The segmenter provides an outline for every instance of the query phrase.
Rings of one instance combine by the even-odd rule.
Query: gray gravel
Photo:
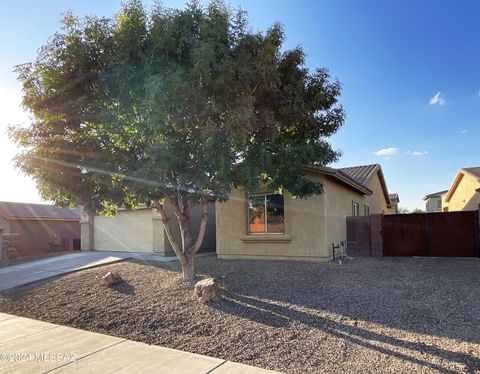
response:
[[[11,294],[0,298],[0,311],[34,318],[145,342],[198,353],[280,371],[295,373],[337,372],[341,373],[374,372],[480,372],[480,261],[473,259],[356,258],[342,263],[319,263],[230,260],[223,261],[210,257],[198,258],[198,269],[202,276],[216,276],[224,293],[219,302],[206,305],[191,302],[191,289],[182,282],[174,262],[152,266],[134,262],[123,262],[68,275],[37,287],[22,294]],[[100,278],[108,271],[119,272],[127,282],[110,289],[100,286]]]

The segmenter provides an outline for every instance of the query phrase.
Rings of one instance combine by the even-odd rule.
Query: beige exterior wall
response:
[[[284,194],[285,234],[261,234],[247,235],[247,194],[242,190],[233,191],[228,202],[216,204],[217,248],[217,257],[222,258],[250,258],[328,261],[332,258],[332,243],[341,247],[335,250],[336,255],[343,254],[346,248],[341,244],[347,240],[346,225],[346,217],[352,215],[352,203],[357,202],[360,207],[360,214],[363,215],[363,205],[366,199],[363,195],[325,176],[309,174],[309,178],[324,184],[324,194],[303,199],[295,199],[288,193]],[[375,209],[380,205],[375,198],[369,202],[374,206],[370,208],[370,213],[376,213]]]
[[[370,214],[388,213],[389,211],[383,190],[380,181],[380,179],[377,172],[371,180],[367,186],[373,193],[370,195],[365,196],[364,200],[364,204],[367,204],[370,208]],[[363,215],[363,206],[360,211],[360,215]]]
[[[174,252],[164,230],[160,215],[153,208],[143,208],[135,210],[119,210],[116,216],[110,217],[96,215],[93,220],[86,218],[82,219],[82,250],[123,251],[153,253],[161,255],[174,255]],[[215,249],[215,208],[212,202],[209,209],[210,214],[204,240],[200,250]],[[194,206],[191,217],[193,239],[197,238],[201,213],[201,206]],[[178,223],[171,210],[166,206],[166,215],[171,218],[172,230],[178,243],[181,242]],[[93,241],[93,245],[88,244]]]
[[[374,176],[368,187],[373,191],[373,196],[365,196],[338,182],[328,177],[314,173],[306,175],[311,179],[324,184],[324,194],[303,199],[295,199],[287,192],[284,197],[285,234],[261,234],[247,235],[248,214],[246,191],[240,190],[233,191],[228,202],[216,204],[216,221],[217,253],[218,257],[227,259],[240,258],[309,260],[326,261],[332,259],[332,244],[341,246],[335,250],[336,255],[345,254],[345,248],[343,244],[347,238],[346,225],[346,217],[352,215],[352,206],[354,201],[359,204],[359,214],[363,216],[365,203],[369,206],[371,214],[387,212],[387,203],[378,176]]]
[[[345,254],[345,248],[344,243],[347,239],[346,217],[353,215],[353,202],[359,203],[359,215],[364,216],[364,211],[365,197],[361,194],[339,184],[332,180],[326,179],[322,182],[324,184],[326,208],[325,212],[326,218],[326,251],[329,259],[332,254],[332,244],[341,248],[335,250],[335,254]]]
[[[475,190],[480,188],[480,184],[479,180],[468,174],[464,174],[460,181],[448,203],[444,199],[444,206],[448,207],[448,211],[458,211],[475,210],[479,209],[480,199],[480,193]]]
[[[111,251],[153,252],[153,222],[162,222],[152,220],[153,214],[151,208],[147,209],[139,209],[134,211],[124,210],[119,210],[116,216],[111,217],[103,216],[96,216],[94,220],[94,250]]]

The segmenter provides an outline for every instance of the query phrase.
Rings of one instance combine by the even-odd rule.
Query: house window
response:
[[[280,233],[285,233],[284,214],[284,197],[280,194],[257,194],[253,195],[250,195],[248,199],[248,233],[253,234]]]
[[[368,216],[370,215],[369,210],[369,206],[365,204],[364,207],[364,216]]]
[[[359,204],[355,202],[352,202],[352,215],[355,216],[359,216]]]
[[[439,200],[437,200],[437,209],[441,209],[442,207],[442,202],[439,198]]]

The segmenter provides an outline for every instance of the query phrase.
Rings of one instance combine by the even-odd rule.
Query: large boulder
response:
[[[194,293],[194,297],[198,302],[205,303],[212,300],[217,300],[219,295],[218,284],[215,278],[209,278],[199,281],[195,284]]]
[[[107,274],[102,277],[102,285],[107,286],[112,286],[119,283],[123,282],[123,280],[121,276],[119,274],[111,272],[108,272]]]

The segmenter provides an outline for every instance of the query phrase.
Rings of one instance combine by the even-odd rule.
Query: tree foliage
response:
[[[310,72],[305,65],[305,55],[301,47],[282,51],[285,34],[278,23],[264,32],[249,31],[245,12],[233,10],[216,0],[203,7],[196,1],[189,2],[183,10],[169,9],[157,4],[148,12],[139,0],[125,3],[114,19],[92,17],[78,18],[71,14],[64,17],[62,28],[40,49],[34,62],[17,66],[18,78],[23,83],[24,105],[33,115],[33,122],[29,128],[11,128],[11,137],[25,150],[17,156],[17,166],[35,179],[42,197],[62,205],[84,205],[90,212],[111,211],[119,206],[134,207],[141,203],[171,203],[181,214],[190,205],[207,198],[225,200],[233,187],[244,186],[249,191],[258,189],[260,185],[268,184],[272,190],[287,190],[299,197],[322,193],[322,186],[305,178],[300,165],[325,165],[336,160],[338,156],[326,139],[338,130],[344,120],[343,109],[337,102],[341,87],[323,68]]]

